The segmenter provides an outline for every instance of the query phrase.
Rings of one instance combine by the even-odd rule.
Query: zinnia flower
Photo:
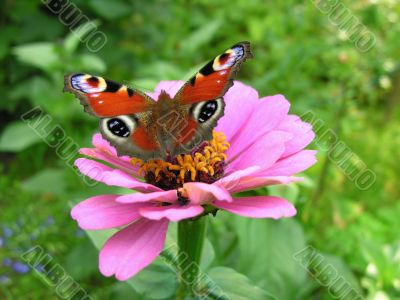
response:
[[[115,149],[97,133],[93,138],[94,148],[84,148],[79,151],[90,158],[79,158],[75,163],[80,172],[93,179],[107,185],[127,188],[138,191],[123,195],[100,195],[87,199],[74,207],[71,214],[83,230],[97,230],[123,227],[104,244],[99,256],[99,266],[101,273],[107,276],[115,275],[118,280],[126,280],[147,266],[159,255],[163,248],[169,221],[176,222],[184,219],[193,218],[222,209],[241,216],[256,218],[273,218],[290,217],[296,214],[294,206],[283,198],[271,196],[233,197],[232,194],[274,184],[285,184],[302,179],[293,175],[306,169],[316,162],[316,151],[303,149],[314,139],[314,134],[310,125],[302,121],[296,115],[288,115],[289,103],[281,94],[259,99],[258,94],[254,89],[236,81],[224,97],[226,105],[225,114],[219,121],[214,131],[212,140],[204,142],[189,154],[181,155],[168,161],[154,160],[144,162],[136,158],[118,157]],[[151,96],[156,99],[161,90],[165,90],[173,96],[183,83],[176,81],[161,81]]]

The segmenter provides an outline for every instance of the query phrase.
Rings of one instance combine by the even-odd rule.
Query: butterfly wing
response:
[[[208,63],[186,83],[184,85],[178,92],[175,97],[175,98],[180,100],[183,104],[197,103],[203,101],[215,99],[222,97],[233,84],[233,81],[242,63],[247,59],[252,57],[250,42],[241,42],[234,45],[223,53],[212,60]]]
[[[64,79],[64,90],[72,93],[79,98],[86,111],[91,114],[98,117],[111,117],[120,115],[133,114],[147,110],[153,101],[149,96],[137,90],[134,90],[126,86],[104,78],[87,74],[74,74],[70,75],[66,75]]]
[[[160,99],[156,102],[145,94],[110,80],[87,74],[74,74],[65,76],[65,90],[73,93],[79,98],[86,112],[100,118],[100,129],[104,138],[115,146],[119,155],[125,155],[134,156],[145,160],[155,158],[165,158],[168,153],[172,155],[189,152],[202,141],[211,139],[213,129],[224,111],[224,102],[222,97],[233,84],[233,80],[241,64],[248,58],[252,57],[249,42],[242,42],[233,46],[207,64],[183,86],[173,99]],[[176,111],[178,117],[170,115]]]
[[[113,81],[100,77],[87,74],[74,74],[65,76],[65,85],[64,90],[72,93],[79,98],[86,111],[90,114],[100,118],[100,130],[104,138],[110,142],[116,148],[119,155],[125,155],[134,156],[145,159],[159,156],[158,153],[160,147],[156,135],[156,131],[151,125],[150,119],[152,106],[154,105],[155,101],[144,93]]]
[[[178,132],[173,132],[175,149],[170,152],[177,153],[187,153],[194,147],[203,141],[211,139],[213,129],[217,124],[218,119],[223,116],[225,104],[223,97],[227,90],[233,85],[233,81],[242,63],[247,59],[252,57],[250,42],[241,42],[234,45],[208,63],[197,73],[179,90],[174,99],[180,106],[187,107],[187,113],[182,116],[181,125]]]

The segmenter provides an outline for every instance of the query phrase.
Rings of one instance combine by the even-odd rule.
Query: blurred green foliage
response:
[[[308,271],[292,256],[311,244],[352,287],[367,299],[400,299],[400,191],[399,187],[400,111],[399,105],[400,79],[400,4],[395,1],[341,1],[376,38],[376,43],[368,52],[361,52],[331,20],[313,4],[319,1],[206,0],[190,1],[137,1],[75,0],[71,1],[107,36],[107,43],[99,52],[92,52],[78,39],[86,36],[84,31],[79,37],[70,30],[82,25],[67,26],[40,1],[4,0],[0,14],[0,85],[1,89],[0,176],[0,299],[58,299],[54,289],[48,285],[33,271],[17,265],[23,252],[35,245],[40,245],[95,299],[172,299],[176,285],[176,276],[160,259],[127,283],[120,283],[111,278],[102,278],[97,269],[97,251],[91,241],[99,248],[108,233],[90,233],[90,238],[69,218],[70,206],[90,195],[113,192],[111,188],[98,185],[88,188],[75,172],[34,131],[21,121],[21,116],[34,107],[40,106],[80,147],[89,147],[92,133],[97,131],[97,121],[87,116],[78,102],[70,95],[62,93],[64,73],[79,71],[98,74],[149,91],[162,79],[175,80],[189,78],[198,67],[221,51],[241,40],[251,40],[255,58],[246,63],[238,78],[255,87],[261,95],[284,94],[292,103],[291,112],[301,115],[311,111],[348,146],[376,175],[376,181],[369,189],[361,190],[344,173],[342,168],[327,158],[329,143],[316,142],[309,147],[319,149],[319,163],[304,174],[306,180],[300,184],[259,190],[253,193],[285,196],[296,204],[298,215],[295,219],[278,221],[245,219],[221,212],[212,220],[203,257],[203,269],[231,299],[337,299],[340,291],[322,284],[318,269],[310,265]]]

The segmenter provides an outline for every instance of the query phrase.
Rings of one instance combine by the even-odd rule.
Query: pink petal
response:
[[[244,169],[240,170],[232,172],[232,173],[226,176],[225,176],[213,184],[223,188],[229,192],[230,192],[235,189],[235,187],[241,183],[242,178],[243,178],[247,177],[256,173],[260,170],[260,166],[254,166]]]
[[[204,210],[203,206],[197,205],[188,205],[184,206],[178,205],[172,205],[168,206],[161,206],[145,207],[142,209],[140,209],[140,214],[144,217],[153,220],[159,220],[163,218],[166,218],[171,221],[176,222],[185,219],[191,218],[200,215]]]
[[[105,152],[109,152],[111,154],[115,156],[117,156],[117,152],[115,148],[111,146],[109,142],[103,138],[101,134],[99,133],[97,133],[93,135],[92,140],[92,144],[97,148],[104,150]],[[128,158],[129,160],[129,157],[125,156],[124,155],[125,159]]]
[[[137,175],[138,167],[134,166],[130,163],[130,158],[127,156],[118,156],[115,148],[111,146],[109,142],[102,137],[101,134],[98,133],[93,135],[92,143],[96,148],[81,148],[79,151],[80,153],[95,159],[104,161],[111,164],[116,167],[128,173],[132,173],[133,175]]]
[[[303,149],[314,139],[315,135],[310,124],[302,121],[298,116],[292,115],[288,115],[285,119],[279,126],[278,129],[291,133],[293,137],[289,141],[285,143],[285,150],[282,156],[282,158],[289,156]]]
[[[277,162],[270,168],[264,171],[259,175],[268,176],[290,176],[303,171],[311,166],[317,162],[316,155],[317,151],[313,150],[304,150],[283,159],[282,159]]]
[[[264,170],[270,167],[280,158],[283,153],[285,149],[285,143],[292,137],[289,133],[282,131],[271,131],[265,135],[256,142],[246,149],[235,158],[229,158],[234,160],[228,162],[227,171],[230,172],[246,168],[252,166],[258,166],[262,169],[260,171]]]
[[[183,184],[183,188],[187,193],[190,200],[192,204],[206,204],[216,199],[222,201],[232,202],[232,198],[228,191],[222,188],[215,185],[198,182],[191,182]]]
[[[152,185],[138,180],[123,171],[118,169],[114,169],[110,167],[95,161],[88,159],[84,158],[80,158],[75,161],[75,165],[79,170],[83,174],[96,181],[104,183],[111,186],[116,186],[135,189],[136,190],[144,192],[148,192],[161,191],[161,189]]]
[[[165,219],[159,221],[155,221],[144,219],[140,219],[112,236],[105,244],[102,249],[99,256],[99,264],[100,272],[106,276],[110,276],[115,275],[118,280],[126,280],[133,276],[151,263],[160,253],[163,249],[169,221]]]
[[[240,82],[234,80],[234,85],[228,90],[224,97],[225,104],[226,104],[225,108],[224,115],[218,122],[218,126],[214,129],[219,132],[223,132],[227,136],[227,140],[232,143],[233,139],[233,136],[243,128],[245,127],[249,117],[257,105],[261,103],[259,100],[258,93],[255,89]]]
[[[175,96],[175,95],[178,91],[184,84],[186,82],[182,81],[160,81],[156,87],[154,92],[153,93],[149,93],[147,94],[155,100],[157,100],[159,95],[162,90],[164,90],[168,93],[171,98]]]
[[[215,201],[213,205],[217,207],[241,216],[256,218],[269,218],[278,219],[284,217],[291,217],[296,214],[296,210],[292,204],[285,199],[277,197],[269,196],[257,196],[255,197],[251,197],[235,198],[233,202],[229,203],[220,201]]]
[[[131,204],[121,204],[114,201],[120,195],[102,195],[93,197],[92,197],[74,206],[71,212],[72,218],[76,220],[81,228],[87,230],[96,230],[114,228],[129,224],[140,217],[138,210],[143,205]]]
[[[177,191],[175,190],[170,190],[168,191],[164,191],[148,193],[135,193],[121,196],[116,199],[117,202],[124,203],[130,203],[145,202],[150,201],[171,202],[171,203],[176,201],[174,200],[177,200]]]
[[[265,186],[277,184],[287,184],[293,182],[297,182],[303,179],[298,177],[280,176],[261,177],[257,174],[259,174],[260,167],[250,167],[245,169],[234,172],[227,176],[214,183],[214,184],[224,188],[230,193],[235,193],[253,189]]]
[[[287,114],[290,106],[289,102],[281,95],[274,95],[276,96],[265,97],[260,100],[256,107],[250,115],[244,116],[245,122],[243,125],[232,138],[228,140],[231,144],[231,146],[227,152],[228,158],[230,159],[242,152],[253,144],[257,142],[266,134],[270,131],[273,130],[280,124]],[[246,99],[242,99],[242,105],[247,106]]]
[[[304,179],[300,177],[280,176],[272,176],[258,177],[248,176],[242,178],[238,183],[229,190],[230,193],[236,193],[240,192],[254,189],[271,185],[282,184],[286,184],[294,182],[298,182]]]

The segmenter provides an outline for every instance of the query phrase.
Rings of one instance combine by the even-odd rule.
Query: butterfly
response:
[[[233,81],[242,63],[252,56],[250,42],[241,42],[234,45],[208,63],[182,86],[173,98],[164,89],[159,95],[157,100],[138,90],[101,77],[87,74],[78,73],[66,75],[64,79],[64,91],[73,93],[80,101],[87,113],[99,118],[99,125],[102,136],[116,148],[118,155],[126,155],[144,160],[157,159],[164,159],[185,153],[189,153],[197,146],[203,142],[211,139],[213,128],[217,125],[217,121],[223,116],[225,104],[223,97],[229,88],[233,85]]]

